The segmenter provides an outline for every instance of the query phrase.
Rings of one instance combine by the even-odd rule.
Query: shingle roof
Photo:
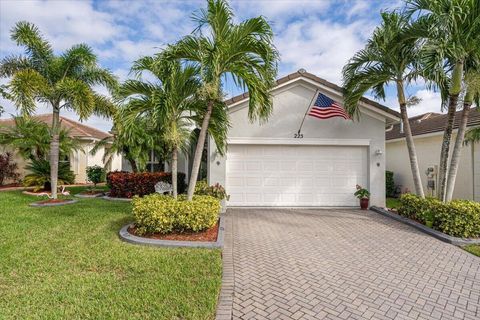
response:
[[[409,118],[410,128],[411,126],[412,135],[416,136],[419,135],[444,131],[445,123],[447,115],[446,114],[432,113],[427,113],[421,115]],[[400,132],[400,124],[398,123],[394,125],[392,129],[386,131],[386,140],[390,140],[395,139],[402,138],[406,135]],[[467,126],[476,126],[480,125],[480,112],[473,108],[470,112],[468,121]],[[454,128],[458,128],[461,116],[462,111],[457,111],[455,117]]]
[[[60,116],[61,123],[61,127],[69,130],[71,137],[82,138],[100,139],[99,140],[112,136],[110,134],[105,132],[86,125],[73,120]],[[52,122],[52,114],[33,115],[33,118],[42,122],[46,123],[50,125]],[[0,120],[0,125],[13,126],[14,124],[14,119],[12,118],[10,119],[4,119]]]
[[[302,77],[312,80],[320,84],[337,91],[341,93],[344,91],[343,88],[333,83],[319,77],[313,74],[309,73],[302,69],[301,69],[296,72],[290,74],[281,78],[276,81],[277,85]],[[379,103],[362,96],[361,101],[375,107],[396,117],[400,117],[399,113]],[[249,96],[248,92],[244,93],[236,96],[224,102],[228,105],[232,104],[245,99]]]

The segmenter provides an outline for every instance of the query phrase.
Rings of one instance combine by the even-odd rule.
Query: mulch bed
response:
[[[104,192],[106,191],[96,190],[86,190],[88,191],[84,191],[79,194],[84,195],[98,195],[106,193]]]
[[[65,203],[73,201],[70,199],[47,199],[49,200],[39,201],[35,203],[39,204],[56,203]]]
[[[0,185],[0,189],[4,189],[18,187],[22,187],[22,184],[16,183],[9,183],[11,184]]]
[[[141,236],[136,234],[136,227],[130,227],[128,230],[129,233],[136,236],[153,239],[162,240],[190,241],[213,242],[217,241],[219,222],[212,227],[203,231],[199,232],[192,232],[194,231],[186,232],[175,232],[167,234],[159,234],[143,235]]]

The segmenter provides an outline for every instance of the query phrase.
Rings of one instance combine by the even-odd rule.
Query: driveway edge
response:
[[[231,320],[232,318],[233,301],[234,291],[234,278],[233,255],[233,216],[227,212],[224,216],[225,221],[224,240],[224,244],[222,252],[222,263],[223,267],[222,274],[222,282],[221,289],[217,303],[216,320]]]
[[[413,227],[431,236],[444,242],[452,244],[458,246],[462,246],[474,244],[480,244],[480,239],[475,239],[454,237],[428,227],[424,225],[412,220],[402,216],[390,212],[382,208],[373,206],[374,207],[370,207],[370,210],[408,225]]]

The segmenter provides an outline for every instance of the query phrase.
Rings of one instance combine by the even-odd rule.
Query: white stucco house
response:
[[[360,100],[360,115],[357,121],[347,120],[340,117],[321,119],[311,116],[305,116],[316,96],[320,93],[342,106],[342,88],[302,69],[278,80],[272,91],[273,101],[273,112],[265,124],[248,122],[248,94],[239,95],[227,101],[232,126],[228,134],[228,150],[225,156],[220,156],[211,138],[209,142],[208,153],[208,180],[210,184],[219,183],[225,186],[230,198],[227,206],[236,207],[261,206],[268,207],[349,207],[358,206],[358,200],[353,195],[357,183],[369,189],[371,193],[370,205],[385,206],[385,171],[386,167],[385,142],[385,128],[399,121],[399,113],[366,98]],[[298,132],[303,121],[303,125],[299,137]]]
[[[435,195],[438,182],[438,168],[446,115],[432,112],[409,118],[417,154],[419,167],[422,179],[422,184],[427,195]],[[412,177],[404,134],[401,124],[398,123],[387,128],[386,133],[386,168],[394,173],[395,184],[399,185],[404,192],[406,188],[411,191],[415,190]],[[480,201],[480,143],[463,145],[454,191],[453,198]],[[473,108],[469,114],[468,129],[480,126],[480,112]],[[461,110],[456,113],[451,146],[452,151],[461,115]],[[427,185],[427,168],[433,168],[433,173],[430,177],[434,184]]]
[[[114,155],[112,162],[107,168],[103,161],[104,149],[103,147],[94,155],[89,154],[96,142],[103,139],[112,136],[108,133],[67,118],[60,116],[61,127],[68,130],[71,137],[79,140],[81,149],[74,152],[66,158],[60,160],[69,162],[70,168],[75,173],[75,183],[87,183],[86,170],[88,166],[98,165],[104,167],[108,171],[117,170],[121,170],[122,166],[122,159],[120,155]],[[12,152],[14,155],[14,160],[18,166],[21,179],[28,173],[24,168],[28,161],[24,159],[7,146],[0,146],[0,152]],[[47,123],[49,126],[52,122],[52,114],[34,115],[34,119]],[[0,128],[3,127],[13,126],[15,123],[13,119],[2,119],[0,122]]]

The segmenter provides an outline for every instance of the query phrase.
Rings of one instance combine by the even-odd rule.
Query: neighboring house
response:
[[[82,150],[75,151],[68,157],[60,161],[68,161],[71,169],[75,174],[75,183],[83,183],[87,182],[86,173],[86,167],[96,165],[104,167],[103,159],[104,151],[102,147],[95,155],[91,155],[90,152],[97,141],[111,136],[110,134],[64,117],[60,117],[61,121],[61,127],[69,130],[71,137],[80,140]],[[15,161],[18,165],[21,177],[25,176],[28,172],[24,168],[28,161],[25,160],[17,154],[15,154]],[[105,170],[121,170],[121,156],[115,156],[110,166]],[[52,114],[36,115],[34,118],[51,125],[52,121]],[[2,119],[0,122],[0,126],[10,125],[14,125],[14,119]],[[0,146],[0,152],[11,151],[7,148]]]
[[[446,117],[446,114],[430,113],[421,115],[410,118],[410,122],[418,159],[418,163],[422,179],[422,184],[427,195],[436,195],[438,180],[438,167]],[[407,189],[412,192],[415,192],[410,166],[409,158],[404,134],[401,123],[392,126],[386,130],[386,148],[387,170],[394,171],[394,176],[395,184],[401,186],[403,192]],[[480,143],[475,143],[462,147],[460,160],[453,197],[459,199],[466,199],[480,201]],[[474,109],[471,109],[468,124],[468,128],[476,127],[480,125],[480,113]],[[455,142],[457,130],[461,115],[461,111],[457,111],[455,119],[454,130],[451,142],[451,151]],[[434,182],[427,189],[427,177],[426,170],[430,167],[434,169],[433,173],[429,179]]]
[[[341,118],[319,119],[305,115],[318,91],[338,103],[343,104],[342,89],[338,86],[320,78],[302,69],[278,80],[272,91],[273,101],[273,111],[267,122],[262,124],[248,122],[248,94],[242,94],[227,101],[232,126],[228,134],[228,151],[225,157],[219,156],[212,138],[209,142],[208,167],[208,180],[210,184],[218,182],[225,186],[230,198],[228,206],[266,206],[307,207],[311,206],[342,207],[358,207],[358,200],[353,195],[357,183],[369,189],[371,193],[371,205],[385,206],[385,128],[399,121],[399,113],[366,98],[361,98],[359,120],[353,121]],[[301,136],[297,135],[304,118]]]

